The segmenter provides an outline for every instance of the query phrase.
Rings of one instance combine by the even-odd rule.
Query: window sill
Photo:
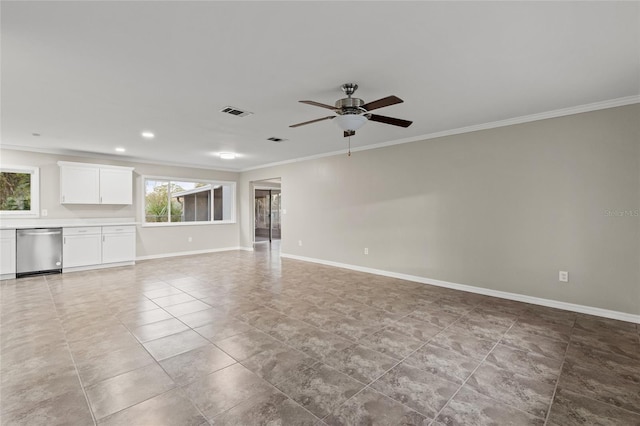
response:
[[[143,223],[140,227],[147,228],[156,228],[169,227],[192,226],[220,225],[231,224],[236,224],[236,221],[228,220],[218,221],[194,222],[175,222]]]

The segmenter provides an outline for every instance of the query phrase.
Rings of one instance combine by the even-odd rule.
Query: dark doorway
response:
[[[255,203],[254,201],[255,210],[254,214],[255,220],[255,242],[281,240],[281,193],[280,189],[255,189]]]

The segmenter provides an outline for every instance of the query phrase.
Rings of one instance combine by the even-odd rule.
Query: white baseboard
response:
[[[362,272],[431,285],[479,294],[538,305],[550,307],[597,316],[635,323],[640,324],[640,315],[633,314],[554,300],[501,291],[468,285],[455,283],[406,274],[348,264],[307,257],[283,253],[281,253],[280,257],[332,266]]]
[[[254,248],[252,247],[239,247],[239,250],[248,251],[254,251]]]
[[[62,273],[77,272],[82,271],[102,269],[109,268],[125,266],[131,266],[135,265],[135,261],[128,261],[124,262],[118,262],[114,263],[102,264],[83,266],[67,268],[62,268]]]
[[[146,260],[158,259],[163,258],[183,256],[212,253],[227,251],[246,250],[242,247],[224,247],[226,248],[207,249],[201,250],[189,251],[166,253],[158,254],[154,255],[140,256],[136,258],[137,261]]]

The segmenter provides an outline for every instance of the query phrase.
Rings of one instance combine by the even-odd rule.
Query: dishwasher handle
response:
[[[23,236],[32,236],[51,235],[60,235],[61,233],[61,231],[48,231],[46,232],[21,232],[20,235]]]

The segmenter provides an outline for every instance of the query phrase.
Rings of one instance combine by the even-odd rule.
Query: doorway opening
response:
[[[269,180],[255,182],[254,187],[254,243],[281,241],[281,196],[280,179],[271,179]]]

